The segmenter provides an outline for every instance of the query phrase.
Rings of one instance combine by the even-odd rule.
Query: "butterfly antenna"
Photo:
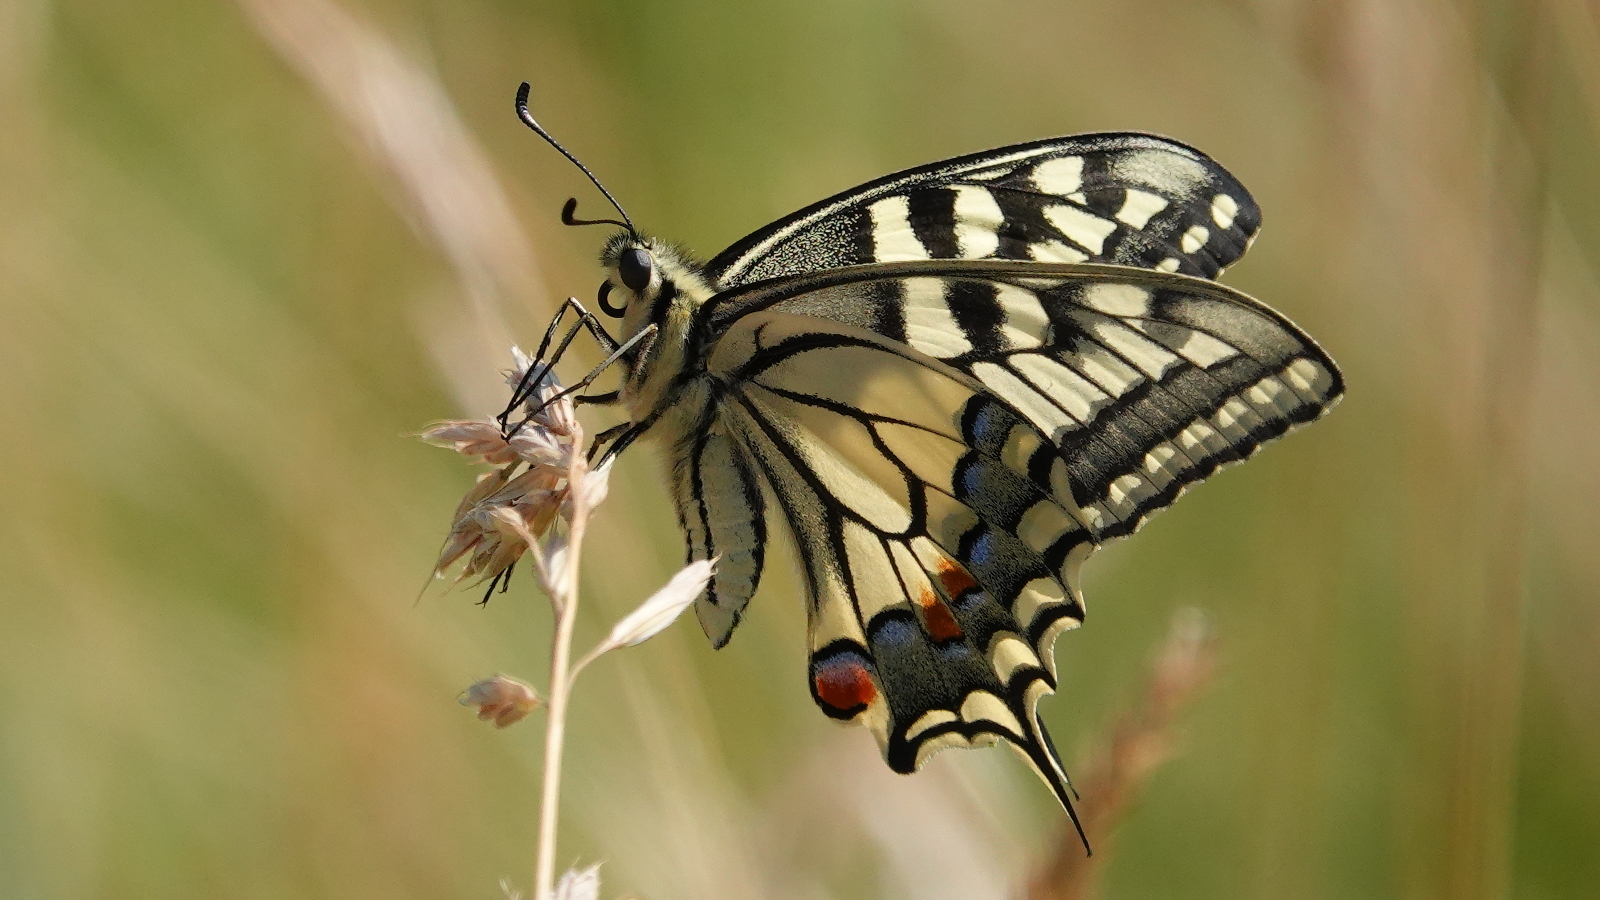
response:
[[[638,232],[626,212],[614,197],[588,168],[543,128],[530,113],[527,103],[531,89],[530,83],[522,82],[516,94],[516,108],[519,118],[532,130],[555,148],[583,172],[621,214],[623,221],[607,220],[576,220],[571,217],[576,205],[576,200],[569,200],[563,210],[562,221],[570,225],[604,223],[615,224],[625,228],[637,238]]]
[[[637,233],[633,231],[630,223],[611,219],[577,219],[574,214],[578,202],[576,198],[569,198],[563,206],[561,214],[561,220],[563,224],[571,226],[580,226],[602,224],[616,225],[627,229],[637,238]]]

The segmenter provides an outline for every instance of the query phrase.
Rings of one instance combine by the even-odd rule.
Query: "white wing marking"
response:
[[[1218,194],[1213,199],[1211,206],[1211,216],[1218,228],[1225,230],[1231,228],[1238,210],[1238,204],[1231,196],[1224,194]]]
[[[892,196],[872,204],[869,208],[873,232],[874,258],[879,261],[916,260],[929,258],[929,253],[914,232],[909,221],[909,200],[903,196]]]
[[[1143,229],[1151,217],[1160,212],[1168,206],[1168,200],[1158,195],[1129,187],[1126,191],[1124,202],[1116,215],[1117,219],[1137,229]]]
[[[1035,503],[1023,516],[1016,529],[1016,536],[1037,553],[1042,554],[1064,535],[1079,528],[1078,523],[1070,518],[1056,501],[1047,499]]]
[[[1031,243],[1027,246],[1030,259],[1041,262],[1062,262],[1073,263],[1086,261],[1090,255],[1081,250],[1058,241],[1048,241]]]
[[[1048,317],[1038,297],[1033,291],[1003,282],[996,284],[996,300],[1004,314],[1004,321],[1001,327],[1001,334],[1010,349],[1030,349],[1042,346],[1048,341],[1050,328]]]
[[[846,560],[851,582],[859,604],[858,609],[862,619],[870,622],[875,615],[884,610],[895,607],[910,608],[901,589],[899,578],[879,537],[854,521],[845,521],[842,529]]]
[[[1210,235],[1209,229],[1201,225],[1194,225],[1183,234],[1180,243],[1180,249],[1186,253],[1194,253],[1204,246]]]
[[[968,722],[986,721],[994,724],[1005,730],[1018,739],[1022,739],[1025,733],[1019,721],[1002,700],[988,691],[976,690],[967,694],[960,711],[962,719]]]
[[[922,734],[940,725],[957,721],[958,717],[955,712],[937,707],[925,713],[906,729],[906,739],[913,742]]]
[[[1096,216],[1079,207],[1063,204],[1055,204],[1044,208],[1045,217],[1064,235],[1094,255],[1102,255],[1105,240],[1117,227],[1116,223]]]
[[[1081,186],[1084,160],[1081,156],[1070,156],[1046,160],[1035,166],[1031,174],[1034,185],[1043,193],[1064,196],[1078,191]]]
[[[1018,636],[1010,633],[1000,633],[992,640],[989,650],[990,663],[1002,684],[1008,684],[1014,672],[1021,667],[1039,665],[1038,657],[1030,646]]]
[[[998,203],[989,190],[971,185],[958,185],[951,188],[954,192],[954,232],[960,258],[984,258],[999,248],[999,231],[1005,219]]]
[[[903,284],[903,306],[906,334],[909,343],[915,348],[938,358],[954,357],[971,351],[974,347],[954,318],[946,298],[946,281],[937,278],[920,277],[904,279]]]
[[[1179,357],[1160,345],[1115,320],[1103,317],[1082,309],[1073,309],[1068,314],[1101,343],[1121,356],[1151,379],[1159,379],[1172,367],[1179,363]]]
[[[1100,410],[1109,405],[1111,398],[1080,375],[1048,356],[1038,353],[1012,355],[1007,362],[1031,383],[1079,422],[1091,422]]]
[[[1088,285],[1082,292],[1082,300],[1089,307],[1105,314],[1120,317],[1141,317],[1149,314],[1150,306],[1150,290],[1136,285],[1115,283],[1100,283]]]
[[[972,366],[972,373],[997,395],[1031,422],[1053,441],[1058,442],[1063,433],[1077,428],[1080,423],[1047,399],[1030,385],[998,364],[980,361]]]

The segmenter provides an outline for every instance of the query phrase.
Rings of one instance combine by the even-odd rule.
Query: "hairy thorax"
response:
[[[653,243],[651,248],[662,270],[661,288],[654,297],[630,303],[622,326],[624,341],[654,327],[654,333],[643,337],[627,366],[620,397],[631,419],[636,423],[655,418],[657,425],[676,436],[700,423],[711,402],[713,392],[699,354],[695,332],[696,312],[714,293],[701,275],[698,267],[673,249]]]

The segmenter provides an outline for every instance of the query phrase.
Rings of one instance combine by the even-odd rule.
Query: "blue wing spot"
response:
[[[912,645],[918,638],[914,625],[908,620],[898,617],[886,617],[876,622],[869,639],[873,646],[892,651]]]
[[[985,530],[977,539],[973,541],[967,553],[967,564],[971,567],[985,567],[994,559],[996,549],[992,532]]]

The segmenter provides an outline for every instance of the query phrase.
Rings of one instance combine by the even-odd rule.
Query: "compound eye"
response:
[[[652,258],[645,250],[638,248],[630,248],[622,253],[618,262],[618,273],[623,284],[637,294],[641,294],[651,281],[654,267]]]

